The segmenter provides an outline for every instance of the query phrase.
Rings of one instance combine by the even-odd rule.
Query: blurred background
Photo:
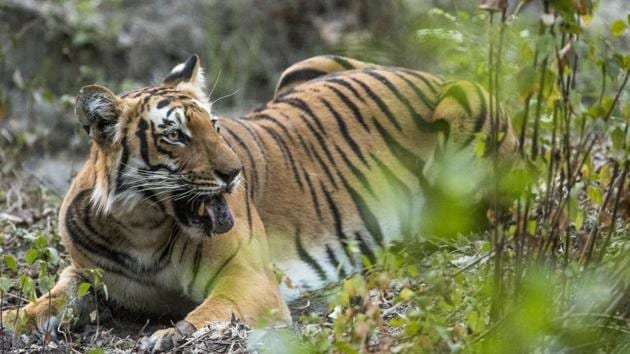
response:
[[[74,96],[82,86],[94,83],[106,85],[116,92],[159,83],[172,67],[192,53],[199,53],[205,66],[209,87],[216,83],[213,99],[230,95],[215,105],[217,113],[234,117],[270,99],[279,74],[292,63],[317,54],[335,53],[373,62],[421,69],[448,77],[473,78],[480,73],[473,64],[475,59],[484,64],[484,50],[467,51],[485,36],[485,22],[458,32],[450,13],[474,13],[478,1],[446,0],[394,0],[390,1],[346,0],[301,1],[297,0],[242,0],[226,1],[204,0],[179,1],[101,0],[0,0],[0,161],[24,160],[26,169],[35,174],[49,187],[63,193],[72,174],[87,151],[88,139],[79,129],[72,111]],[[622,12],[624,0],[606,0],[595,19],[603,23]],[[522,16],[539,13],[539,5],[531,4]],[[447,26],[456,30],[434,30]],[[5,162],[4,169],[12,169],[11,164]]]

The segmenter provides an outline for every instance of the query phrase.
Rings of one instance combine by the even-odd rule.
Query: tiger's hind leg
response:
[[[59,329],[66,328],[88,322],[91,310],[96,308],[94,297],[89,294],[80,298],[77,294],[77,290],[80,284],[89,280],[72,266],[67,266],[60,275],[58,281],[50,292],[21,308],[8,310],[2,312],[0,327],[14,333],[34,332],[49,335],[56,339]]]

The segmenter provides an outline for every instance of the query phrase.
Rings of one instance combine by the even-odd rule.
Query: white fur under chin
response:
[[[143,198],[143,196],[132,190],[116,193],[112,190],[108,190],[102,183],[97,182],[93,190],[90,201],[95,211],[100,214],[107,215],[112,212],[114,205],[116,205],[119,212],[132,211]]]

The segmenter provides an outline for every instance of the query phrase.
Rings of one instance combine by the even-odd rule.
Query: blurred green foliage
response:
[[[593,12],[600,4],[587,1],[541,1],[547,11],[530,10],[526,1],[518,14],[501,9],[501,2],[484,1],[499,6],[493,11],[480,11],[470,8],[448,11],[434,8],[419,17],[412,48],[431,55],[422,57],[447,78],[467,78],[482,83],[513,115],[512,123],[521,142],[518,160],[508,170],[494,164],[492,154],[482,161],[470,157],[483,155],[488,137],[481,137],[469,153],[448,156],[431,167],[429,178],[435,182],[429,209],[418,217],[421,231],[416,241],[394,245],[366,275],[349,277],[329,300],[329,309],[335,319],[306,316],[302,321],[320,326],[316,336],[306,333],[303,338],[315,345],[314,351],[356,353],[365,351],[510,353],[515,352],[627,352],[630,348],[630,266],[623,254],[630,250],[627,176],[630,153],[628,90],[629,56],[621,50],[630,18],[617,19],[605,28],[592,28]],[[374,300],[373,292],[388,292],[402,278],[404,284],[385,305]],[[485,222],[490,225],[486,232],[470,232]],[[382,316],[390,308],[399,308],[392,317]],[[400,332],[391,333],[391,328],[400,328]]]

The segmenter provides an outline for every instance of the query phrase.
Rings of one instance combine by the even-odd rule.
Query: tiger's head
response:
[[[93,142],[91,160],[94,165],[95,175],[92,203],[103,213],[111,212],[113,208],[128,208],[141,207],[139,201],[149,202],[174,218],[179,225],[195,238],[228,232],[233,227],[234,221],[224,195],[233,191],[241,180],[241,161],[219,133],[216,117],[212,115],[208,98],[204,92],[204,80],[198,57],[194,55],[185,62],[175,67],[160,85],[132,91],[118,96],[103,86],[92,85],[82,88],[76,100],[75,113]]]

